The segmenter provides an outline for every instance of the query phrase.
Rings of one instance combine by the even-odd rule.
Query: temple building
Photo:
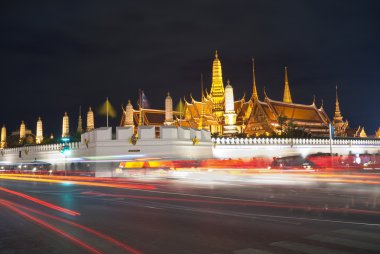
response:
[[[222,89],[223,84],[222,79],[222,68],[217,52],[213,64],[212,82],[211,91],[200,101],[195,101],[191,96],[191,102],[185,102],[185,108],[184,119],[181,123],[186,126],[209,129],[213,133],[227,135],[243,133],[249,136],[253,136],[281,134],[283,125],[290,121],[297,128],[315,136],[328,136],[329,132],[328,126],[330,122],[329,118],[322,106],[318,108],[314,102],[310,105],[306,105],[293,103],[289,84],[287,68],[285,68],[284,93],[282,101],[277,101],[269,98],[266,94],[263,101],[260,100],[258,95],[254,67],[254,63],[252,66],[252,94],[249,100],[242,99],[235,101],[232,87],[229,83],[225,89]],[[219,117],[220,104],[215,105],[215,102],[223,101],[228,100],[222,107],[224,118]],[[221,91],[225,92],[224,97],[220,98]],[[282,118],[285,122],[281,124]],[[233,125],[233,131],[230,130]]]
[[[285,133],[291,128],[299,133],[303,133],[307,136],[322,137],[329,137],[329,123],[335,127],[335,137],[365,137],[364,128],[350,129],[348,125],[348,120],[344,121],[341,113],[337,90],[336,95],[335,115],[332,122],[323,106],[317,106],[314,99],[311,104],[302,104],[293,102],[287,67],[285,67],[284,78],[284,89],[282,100],[273,100],[264,90],[264,98],[260,100],[257,90],[254,63],[252,58],[252,93],[246,101],[245,94],[241,99],[235,100],[234,91],[230,81],[224,88],[222,66],[217,50],[212,64],[212,80],[210,90],[203,88],[203,77],[201,81],[201,98],[197,101],[190,93],[190,101],[185,96],[183,110],[173,111],[172,100],[169,94],[165,100],[165,110],[141,108],[135,110],[130,102],[123,110],[120,126],[153,125],[157,127],[164,125],[171,125],[209,130],[214,135],[234,136],[243,134],[250,137],[281,135]]]

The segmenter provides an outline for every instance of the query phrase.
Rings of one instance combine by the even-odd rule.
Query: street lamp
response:
[[[67,159],[67,155],[68,157],[71,153],[71,150],[69,145],[66,143],[64,143],[60,152],[65,156],[65,162],[64,160],[65,166],[65,176],[67,176],[67,164],[66,166]],[[62,141],[67,142],[69,141],[69,138],[62,138]]]

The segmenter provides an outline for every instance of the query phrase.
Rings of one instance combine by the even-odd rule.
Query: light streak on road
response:
[[[87,179],[90,181],[69,181],[63,177],[60,179],[51,179],[48,177],[42,176],[44,177],[36,177],[32,175],[23,176],[11,175],[0,175],[0,179],[9,180],[29,181],[34,182],[54,183],[61,184],[71,184],[91,186],[101,187],[120,188],[135,189],[152,190],[156,188],[152,185],[136,184],[122,183],[124,182],[116,183],[110,183],[98,181],[96,178],[92,179]]]
[[[0,205],[1,205],[7,208],[21,216],[37,224],[54,232],[67,239],[71,241],[77,245],[87,250],[88,252],[96,254],[101,254],[101,252],[82,241],[75,237],[69,234],[50,224],[42,220],[23,211],[11,205],[7,202],[0,200]]]
[[[58,206],[42,200],[32,197],[23,193],[0,187],[0,191],[7,192],[5,193],[11,194],[16,196],[21,197],[28,200],[36,203],[54,210],[68,214],[74,216],[79,216],[80,214],[80,213]]]
[[[353,209],[349,208],[329,207],[319,207],[308,205],[292,205],[276,202],[272,202],[249,200],[243,200],[239,201],[238,199],[232,200],[213,200],[206,196],[203,197],[208,199],[177,198],[171,197],[146,196],[142,195],[113,194],[112,194],[89,191],[81,193],[83,194],[101,197],[116,197],[121,198],[140,199],[154,201],[162,201],[192,203],[201,203],[213,205],[221,205],[244,206],[267,207],[273,208],[288,209],[301,210],[311,212],[327,212],[344,213],[359,214],[376,215],[380,215],[380,211],[369,210]],[[173,192],[172,195],[176,195]]]
[[[141,254],[142,252],[115,239],[96,230],[90,228],[71,221],[63,218],[48,214],[44,212],[33,209],[13,202],[0,199],[0,202],[5,203],[12,206],[17,207],[30,212],[49,218],[58,221],[68,224],[75,227],[92,234],[109,242],[117,246],[130,253],[135,254]]]

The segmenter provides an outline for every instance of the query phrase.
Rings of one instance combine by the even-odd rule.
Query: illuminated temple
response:
[[[209,130],[215,135],[232,136],[242,134],[249,136],[265,136],[280,135],[284,133],[286,126],[291,125],[293,129],[301,131],[311,136],[320,136],[324,137],[329,135],[329,123],[335,127],[335,135],[345,137],[349,136],[356,137],[366,137],[364,128],[350,129],[348,125],[348,121],[344,121],[340,111],[338,96],[338,91],[336,95],[336,106],[334,118],[330,120],[323,106],[317,106],[314,101],[310,104],[301,104],[293,102],[288,76],[287,68],[285,66],[284,81],[284,91],[282,100],[275,100],[270,98],[264,90],[264,98],[260,99],[258,95],[255,76],[254,63],[252,66],[252,86],[251,95],[246,99],[245,97],[235,100],[232,83],[228,80],[226,86],[224,86],[222,70],[222,65],[216,50],[212,66],[212,80],[210,90],[203,88],[203,80],[201,86],[202,94],[200,99],[196,100],[190,94],[190,99],[185,99],[183,109],[179,111],[173,111],[171,106],[170,110],[172,111],[173,119],[172,125],[193,128]],[[165,119],[165,110],[139,108],[134,110],[130,103],[124,108],[120,125],[123,126],[153,125],[158,126],[164,125]]]

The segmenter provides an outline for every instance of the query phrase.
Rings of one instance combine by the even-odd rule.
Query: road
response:
[[[81,184],[70,181],[49,182],[0,179],[0,253],[180,253],[247,254],[292,253],[380,253],[380,209],[377,203],[380,192],[380,185],[369,178],[361,177],[359,182],[355,176],[349,176],[345,181],[329,175],[320,177],[278,173],[279,174],[260,174],[249,181],[239,180],[215,180],[201,179],[197,177],[189,179],[138,179],[112,180],[112,183],[131,184],[131,188],[127,187],[112,187]],[[100,182],[107,183],[106,179],[92,182]]]

